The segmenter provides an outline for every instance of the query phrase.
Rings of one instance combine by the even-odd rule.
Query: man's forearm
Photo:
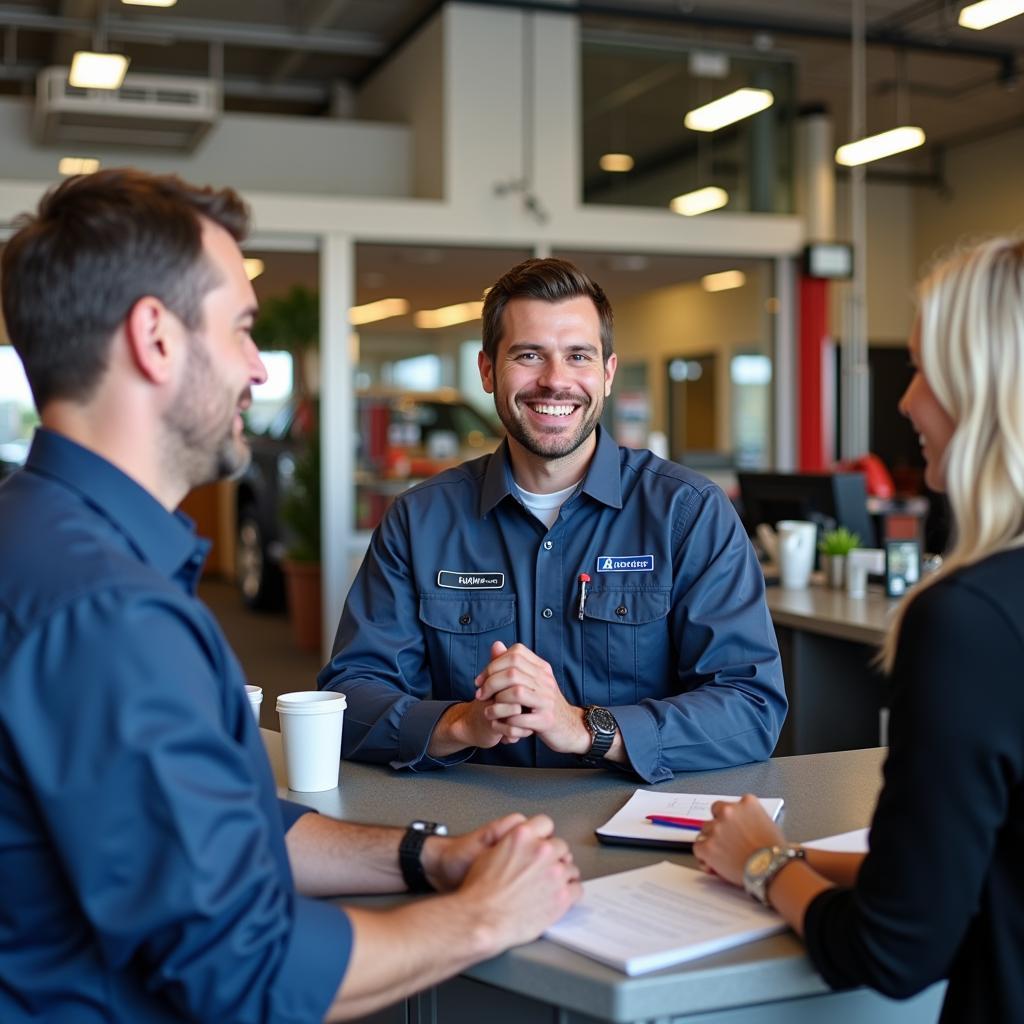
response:
[[[458,894],[419,901],[385,912],[346,908],[354,929],[353,951],[344,980],[326,1017],[330,1021],[348,1020],[364,1016],[452,976],[470,965],[499,951],[495,929],[478,914],[474,914]]]
[[[297,891],[309,897],[326,897],[347,894],[397,892],[404,890],[405,886],[398,866],[397,851],[403,833],[401,829],[355,825],[317,814],[305,814],[286,833],[285,840]]]

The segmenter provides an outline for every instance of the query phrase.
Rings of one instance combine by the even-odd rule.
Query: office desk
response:
[[[887,702],[886,680],[871,664],[887,631],[889,618],[898,601],[886,597],[881,588],[870,587],[865,598],[850,598],[844,590],[833,590],[817,584],[803,590],[791,590],[775,585],[766,588],[766,601],[776,629],[790,703],[788,718],[776,749],[776,755],[813,753],[869,747],[885,740],[880,734],[880,719]]]
[[[632,978],[545,940],[526,945],[466,971],[463,977],[440,987],[401,1009],[419,1020],[500,1024],[529,1020],[537,1024],[582,1024],[590,1021],[731,1024],[754,1021],[804,1024],[935,1020],[942,990],[931,990],[909,1003],[897,1004],[864,990],[832,994],[813,970],[797,938],[787,933],[684,965]],[[600,845],[592,832],[628,798],[636,784],[613,773],[583,770],[517,769],[465,764],[449,771],[414,774],[344,761],[339,789],[317,794],[294,794],[294,798],[327,814],[357,821],[402,825],[419,816],[442,821],[459,832],[507,812],[548,813],[572,848],[585,879],[649,864],[666,856],[660,850]],[[773,760],[739,768],[679,776],[659,790],[737,794],[747,791],[786,799],[782,822],[790,838],[803,840],[860,827],[868,822],[879,786],[883,751],[876,749]],[[277,779],[283,779],[279,734],[263,731]],[[669,854],[671,858],[694,864],[689,854]]]

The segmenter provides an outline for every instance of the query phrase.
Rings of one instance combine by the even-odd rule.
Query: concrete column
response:
[[[320,255],[320,349],[321,388],[320,395],[321,469],[323,655],[327,661],[351,577],[350,563],[354,544],[354,491],[355,465],[354,450],[355,400],[353,387],[352,330],[348,320],[348,311],[354,300],[354,243],[347,234],[331,232],[322,236]]]

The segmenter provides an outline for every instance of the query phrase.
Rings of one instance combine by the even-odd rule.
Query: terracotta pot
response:
[[[320,652],[322,648],[322,623],[321,568],[320,563],[308,563],[285,560],[283,566],[285,575],[288,607],[296,646],[303,651]]]

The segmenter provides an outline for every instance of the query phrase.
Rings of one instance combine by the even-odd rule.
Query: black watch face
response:
[[[588,720],[588,724],[595,730],[600,733],[609,733],[614,734],[617,730],[617,725],[615,720],[609,711],[601,707],[593,707],[589,709]]]

